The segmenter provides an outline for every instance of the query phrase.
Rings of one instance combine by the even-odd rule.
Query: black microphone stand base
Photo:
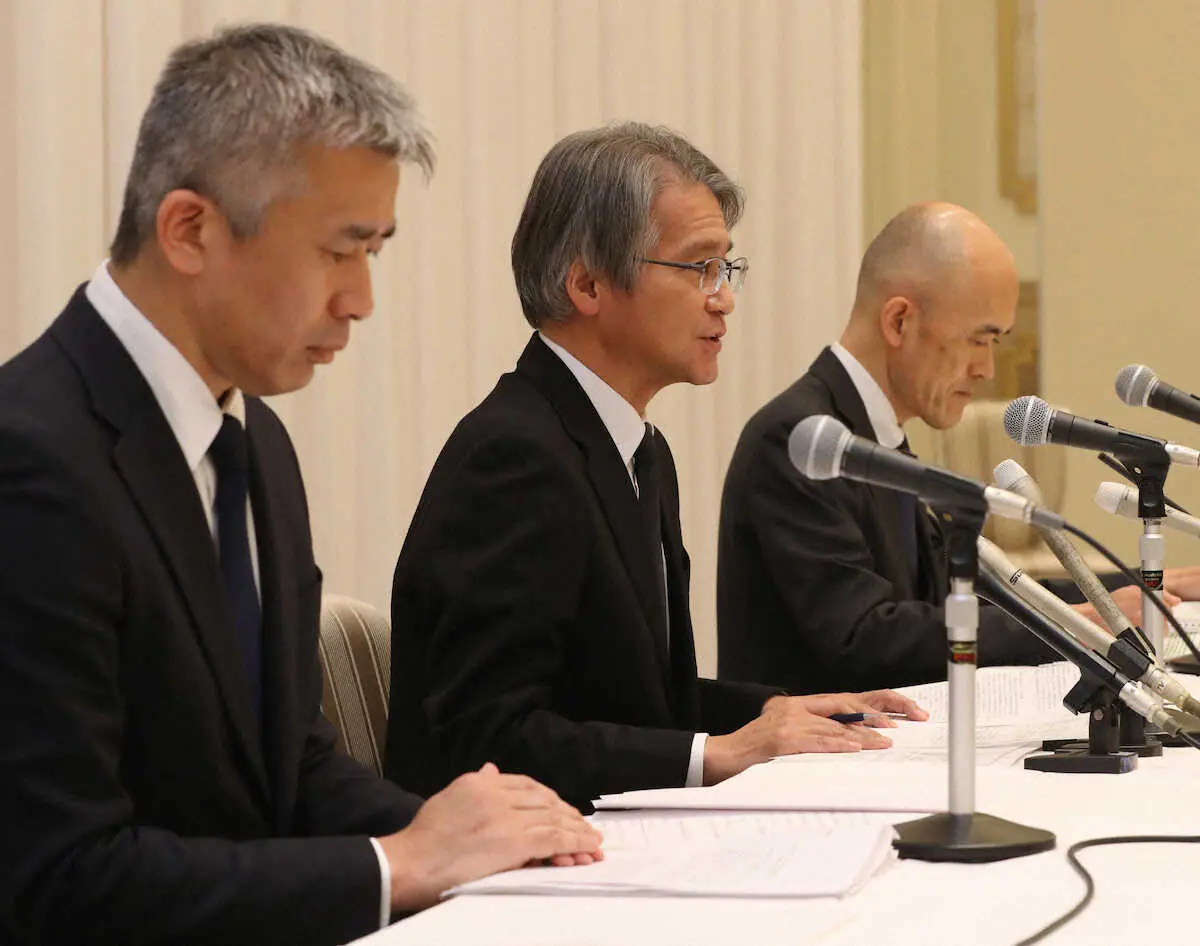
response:
[[[1133,755],[1139,758],[1161,757],[1164,744],[1164,739],[1168,740],[1173,738],[1164,733],[1155,732],[1152,736],[1147,736],[1143,743],[1121,744],[1115,752],[1120,755]],[[1087,741],[1076,739],[1047,739],[1042,742],[1041,751],[1049,753],[1064,753],[1068,752],[1087,753],[1089,748]],[[1178,744],[1182,746],[1186,744],[1181,739]],[[1085,771],[1108,771],[1107,769]]]
[[[926,861],[976,863],[983,863],[1030,855],[1054,849],[1056,841],[1055,835],[1049,831],[1020,824],[983,813],[959,814],[943,812],[895,826],[899,837],[894,843],[900,857]]]
[[[1048,740],[1041,746],[1049,755],[1032,756],[1024,760],[1024,768],[1035,771],[1095,774],[1122,774],[1135,770],[1139,755],[1162,755],[1161,743],[1147,737],[1143,720],[1124,708],[1102,684],[1085,672],[1065,697],[1064,705],[1075,712],[1088,712],[1089,732],[1087,741],[1069,740]]]
[[[1053,750],[1052,754],[1027,758],[1024,763],[1025,769],[1038,771],[1092,774],[1122,774],[1133,771],[1137,766],[1137,754],[1132,751],[1119,751],[1107,753],[1093,753],[1084,748],[1060,748]]]

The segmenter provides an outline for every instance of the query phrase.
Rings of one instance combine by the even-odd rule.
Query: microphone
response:
[[[1057,625],[1080,643],[1098,654],[1128,676],[1141,682],[1154,694],[1191,714],[1200,712],[1200,704],[1185,686],[1144,652],[1127,640],[1116,640],[1091,621],[1077,612],[1050,591],[1028,577],[996,545],[981,536],[977,542],[981,570],[986,566],[992,574],[1004,582],[1023,603]]]
[[[1117,606],[1108,591],[1079,553],[1073,543],[1063,533],[1037,529],[1039,535],[1069,574],[1075,583],[1095,608],[1114,636],[1128,630],[1133,632],[1133,626]],[[1041,492],[1033,478],[1013,459],[1006,459],[994,468],[993,474],[998,485],[1002,488],[1014,492],[1039,505],[1043,503]]]
[[[1115,390],[1121,401],[1128,405],[1137,407],[1148,406],[1193,423],[1200,423],[1200,398],[1160,381],[1152,369],[1145,365],[1136,364],[1126,366],[1118,372],[1115,383]]]
[[[1004,425],[1009,436],[1020,445],[1061,444],[1109,453],[1125,462],[1162,464],[1171,463],[1194,467],[1200,466],[1200,451],[1180,445],[1113,427],[1098,421],[1091,421],[1051,407],[1043,399],[1033,396],[1023,396],[1012,401],[1005,410]]]
[[[1167,708],[1163,699],[1125,674],[1104,657],[1086,647],[1050,618],[1021,598],[1005,578],[996,571],[996,555],[999,551],[989,540],[979,537],[980,570],[978,588],[980,595],[1002,609],[1064,658],[1075,664],[1083,674],[1099,682],[1123,703],[1154,726],[1172,735],[1180,730],[1180,723]]]
[[[798,471],[810,479],[823,480],[842,477],[916,495],[934,507],[965,509],[1036,524],[1046,529],[1061,529],[1066,522],[1057,514],[1037,506],[1014,494],[921,462],[915,458],[854,435],[839,420],[827,415],[813,415],[799,422],[788,437],[789,458]]]
[[[1094,498],[1096,505],[1108,513],[1135,520],[1139,518],[1138,493],[1131,487],[1117,482],[1102,482],[1098,487]],[[1200,538],[1200,519],[1166,506],[1166,516],[1162,521],[1165,526]]]

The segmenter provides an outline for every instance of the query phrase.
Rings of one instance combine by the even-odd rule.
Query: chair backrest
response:
[[[322,710],[338,730],[338,747],[378,775],[382,773],[390,690],[390,630],[388,618],[371,605],[349,597],[327,594],[322,598],[319,650],[323,676]]]

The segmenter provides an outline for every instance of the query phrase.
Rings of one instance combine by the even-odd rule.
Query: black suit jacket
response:
[[[839,418],[854,434],[875,441],[875,434],[861,398],[837,357],[826,348],[802,378],[756,413],[746,425],[734,453],[723,489],[718,550],[719,676],[782,685],[799,692],[872,689],[940,680],[946,678],[946,641],[942,606],[949,587],[938,524],[926,514],[918,517],[919,584],[914,584],[904,551],[897,492],[845,479],[813,481],[798,473],[788,458],[787,437],[804,417],[823,413]],[[980,617],[979,654],[982,664],[1027,664],[1058,658],[1000,610],[983,606]]]
[[[590,401],[566,365],[535,335],[516,366],[456,428],[432,470],[396,566],[393,590],[393,678],[386,772],[402,783],[429,793],[490,759],[507,771],[528,773],[583,809],[600,793],[684,784],[694,730],[726,734],[757,715],[772,689],[697,679],[688,598],[689,564],[680,533],[677,478],[670,452],[661,436],[661,498],[670,618],[668,630],[652,569],[663,567],[640,529],[636,496],[616,446]]]
[[[0,943],[339,943],[377,928],[380,891],[377,861],[365,835],[391,832],[406,824],[420,802],[334,752],[332,729],[319,713],[320,679],[316,641],[321,580],[312,553],[305,495],[293,449],[279,419],[257,399],[245,400],[264,618],[264,721],[259,735],[216,556],[197,488],[174,436],[145,379],[80,290],[41,339],[0,369],[0,825]]]

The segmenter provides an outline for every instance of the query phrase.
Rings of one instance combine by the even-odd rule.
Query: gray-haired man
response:
[[[823,714],[859,710],[920,712],[894,693],[787,698],[763,686],[698,679],[689,611],[688,561],[681,536],[676,471],[664,437],[643,420],[648,403],[662,387],[679,382],[710,384],[746,261],[729,257],[731,229],[742,212],[742,193],[708,157],[667,129],[628,123],[569,136],[553,147],[537,171],[513,240],[512,264],[525,315],[535,331],[516,367],[456,429],[434,466],[397,564],[393,589],[393,678],[387,773],[401,783],[432,792],[487,760],[533,776],[582,808],[600,793],[652,787],[710,784],[779,753],[852,750],[889,744],[873,730],[832,721]]]
[[[540,858],[589,862],[599,839],[577,814],[541,785],[484,766],[424,804],[334,753],[331,727],[320,717],[316,630],[321,581],[313,559],[304,488],[287,433],[259,397],[298,389],[348,341],[351,325],[373,307],[367,259],[392,235],[399,165],[409,161],[431,170],[430,140],[407,95],[387,77],[310,34],[283,27],[251,25],[185,45],[171,56],[143,121],[112,256],[76,294],[44,336],[0,370],[0,909],[0,943],[339,943],[377,928],[390,912],[428,905],[451,884]]]

